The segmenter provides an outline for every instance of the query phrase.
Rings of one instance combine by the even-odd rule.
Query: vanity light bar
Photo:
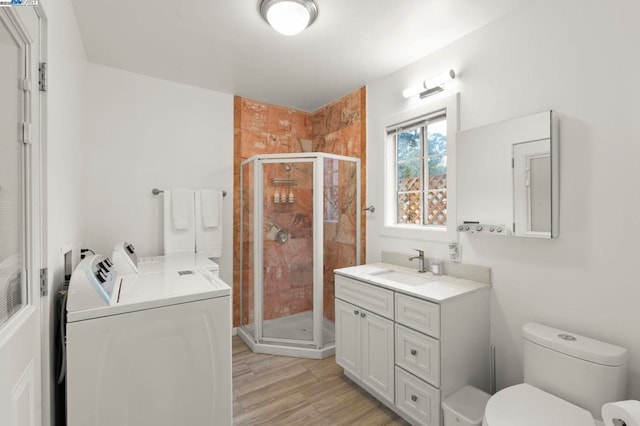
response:
[[[457,226],[457,231],[472,234],[478,233],[479,234],[483,234],[504,235],[502,236],[512,235],[511,229],[504,225],[488,224],[484,224],[477,222],[464,222]]]
[[[455,79],[456,75],[455,70],[451,69],[450,70],[424,80],[421,84],[404,89],[402,93],[405,98],[410,98],[416,95],[420,95],[420,99],[426,97],[444,90],[444,85],[451,80]]]

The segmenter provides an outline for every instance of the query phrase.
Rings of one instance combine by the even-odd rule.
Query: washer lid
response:
[[[117,297],[112,300],[110,305],[94,308],[74,311],[68,310],[67,321],[72,322],[145,310],[227,296],[231,293],[230,286],[205,268],[199,270],[177,271],[166,273],[140,274],[118,277],[117,289],[113,289]]]
[[[589,411],[527,384],[523,383],[503,389],[491,397],[486,407],[485,418],[487,426],[511,426],[515,425],[522,426],[594,426],[595,422]]]
[[[161,256],[143,257],[138,259],[138,272],[142,274],[161,272],[171,272],[183,270],[187,270],[205,268],[211,271],[217,271],[219,268],[217,264],[204,256],[200,254],[190,253],[180,253]]]
[[[180,297],[189,297],[189,301],[207,299],[231,294],[229,286],[209,271],[199,269],[195,270],[174,271],[162,273],[144,274],[123,277],[120,286],[118,304],[127,304],[160,300],[170,300]]]

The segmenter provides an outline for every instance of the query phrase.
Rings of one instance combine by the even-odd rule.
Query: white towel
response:
[[[174,229],[179,230],[183,230],[188,229],[193,217],[193,192],[186,189],[171,189],[172,203],[172,216]]]
[[[164,255],[179,253],[195,253],[195,230],[194,211],[195,195],[194,191],[180,190],[164,190]],[[176,229],[174,224],[173,205],[173,198],[176,191],[185,191],[191,196],[187,196],[184,202],[187,212],[187,223],[188,225],[186,229]]]
[[[201,189],[199,192],[200,194],[203,224],[204,228],[219,227],[219,213],[223,195],[221,191],[217,191],[209,189]]]
[[[222,206],[222,202],[217,203],[218,226],[212,227],[206,227],[204,221],[203,214],[202,191],[197,191],[196,196],[195,217],[196,229],[195,233],[196,239],[196,252],[208,258],[213,257],[219,258],[222,254],[223,233]],[[221,200],[221,193],[219,193],[220,198]]]

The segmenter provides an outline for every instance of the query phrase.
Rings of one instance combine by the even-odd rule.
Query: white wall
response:
[[[87,247],[109,256],[116,242],[123,241],[132,242],[141,256],[163,254],[162,213],[163,197],[151,195],[152,188],[165,188],[180,187],[225,189],[229,194],[224,200],[224,231],[223,256],[219,259],[221,279],[232,283],[232,205],[233,183],[233,96],[186,85],[153,78],[90,63],[88,70],[87,108],[87,125],[88,129],[85,184],[85,204],[82,209]]]
[[[461,93],[460,114],[461,130],[548,109],[560,112],[560,238],[553,241],[473,235],[461,237],[463,262],[489,266],[493,274],[493,290],[491,314],[492,344],[497,346],[498,388],[522,381],[521,326],[528,321],[537,321],[627,347],[630,352],[630,373],[629,397],[640,399],[640,290],[637,265],[640,252],[637,245],[640,235],[640,198],[638,194],[640,146],[640,57],[638,53],[640,3],[622,0],[607,2],[567,0],[561,2],[543,1],[490,25],[391,75],[368,85],[368,205],[382,206],[383,168],[383,142],[382,123],[385,117],[417,105],[416,101],[404,101],[401,90],[450,66],[458,67],[459,77],[451,87]],[[367,244],[368,261],[378,261],[382,250],[410,252],[413,247],[424,247],[431,256],[445,256],[444,246],[419,240],[403,240],[383,236],[382,215],[375,214],[368,219]]]
[[[79,244],[82,239],[82,208],[84,204],[82,194],[84,170],[83,166],[84,148],[86,140],[85,126],[86,116],[85,98],[87,61],[82,40],[77,25],[73,8],[70,0],[42,0],[48,22],[48,91],[45,96],[48,110],[47,125],[47,192],[45,201],[47,213],[47,251],[49,274],[49,296],[44,311],[43,327],[45,347],[43,348],[45,360],[43,382],[46,386],[48,378],[53,381],[54,366],[50,365],[52,377],[46,377],[47,367],[52,356],[53,348],[47,348],[49,340],[53,338],[53,318],[57,291],[63,283],[63,250],[74,249],[74,256],[78,258]],[[43,393],[43,416],[45,425],[50,424],[52,401]]]

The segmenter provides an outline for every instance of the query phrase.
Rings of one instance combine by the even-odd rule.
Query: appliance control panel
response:
[[[69,286],[69,293],[67,305],[67,311],[73,311],[82,310],[111,305],[115,295],[115,291],[117,275],[112,260],[102,255],[98,254],[85,257],[77,266],[72,274]]]
[[[138,274],[138,257],[133,245],[127,242],[120,242],[114,248],[113,255],[113,261],[118,274],[123,275]]]

